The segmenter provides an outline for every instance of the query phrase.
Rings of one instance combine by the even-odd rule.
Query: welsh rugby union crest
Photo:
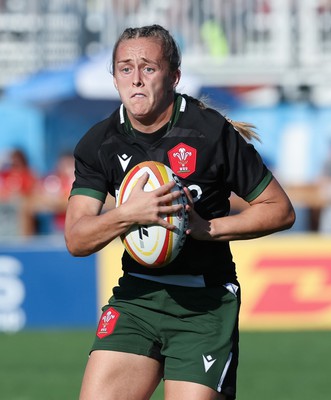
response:
[[[184,143],[180,143],[176,146],[168,151],[168,156],[171,168],[176,175],[181,178],[185,178],[195,172],[196,168],[196,157],[197,153],[196,149]]]

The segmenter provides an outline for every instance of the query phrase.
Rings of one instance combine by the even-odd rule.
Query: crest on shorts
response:
[[[184,143],[180,143],[176,146],[168,151],[168,156],[171,168],[175,174],[180,177],[185,178],[195,172],[196,168],[196,162],[197,150],[194,148]]]
[[[120,313],[114,309],[112,308],[107,308],[109,309],[105,310],[101,316],[97,330],[97,331],[96,335],[101,339],[109,335],[113,332],[116,325],[117,320],[120,315]]]

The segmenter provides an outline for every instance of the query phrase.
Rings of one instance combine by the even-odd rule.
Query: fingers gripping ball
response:
[[[176,229],[171,231],[159,225],[135,225],[122,236],[121,239],[127,251],[133,259],[144,266],[154,268],[161,267],[171,262],[177,256],[184,244],[186,236],[186,231],[188,224],[188,217],[185,208],[187,201],[184,191],[179,179],[169,167],[159,162],[147,161],[137,165],[129,171],[123,180],[118,193],[116,204],[117,207],[125,202],[140,177],[146,172],[149,174],[149,179],[144,188],[144,191],[152,191],[173,180],[176,184],[172,191],[179,191],[183,194],[179,198],[174,200],[171,204],[182,204],[183,206],[181,210],[175,214],[169,215],[164,215],[162,218],[171,224],[175,225]]]

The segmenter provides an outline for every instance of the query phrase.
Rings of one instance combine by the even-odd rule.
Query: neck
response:
[[[144,133],[152,133],[158,130],[163,126],[169,122],[171,118],[173,108],[173,104],[171,104],[171,105],[165,112],[158,116],[157,120],[152,119],[140,120],[133,118],[128,112],[128,117],[130,121],[132,128]]]
[[[171,103],[167,109],[160,115],[157,121],[153,120],[149,123],[148,121],[140,121],[135,118],[131,115],[131,119],[128,112],[122,103],[120,110],[120,114],[121,124],[123,124],[124,130],[127,134],[131,134],[134,130],[138,131],[142,133],[150,134],[156,132],[167,124],[167,130],[169,130],[177,120],[179,116],[180,111],[184,111],[186,102],[184,98],[178,94],[175,95],[175,101]]]
[[[170,121],[173,112],[174,102],[175,98],[173,92],[170,98],[170,95],[168,99],[163,108],[156,111],[152,115],[140,118],[132,114],[127,110],[127,117],[129,120],[132,127],[137,130],[144,133],[152,133],[158,130]]]

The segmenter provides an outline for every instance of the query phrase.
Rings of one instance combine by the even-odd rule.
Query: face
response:
[[[131,39],[121,42],[118,47],[115,58],[114,73],[114,84],[118,91],[133,126],[141,129],[141,125],[162,125],[171,114],[174,89],[178,82],[180,77],[180,70],[170,73],[168,62],[164,59],[160,43],[150,38],[140,38],[136,39]]]

